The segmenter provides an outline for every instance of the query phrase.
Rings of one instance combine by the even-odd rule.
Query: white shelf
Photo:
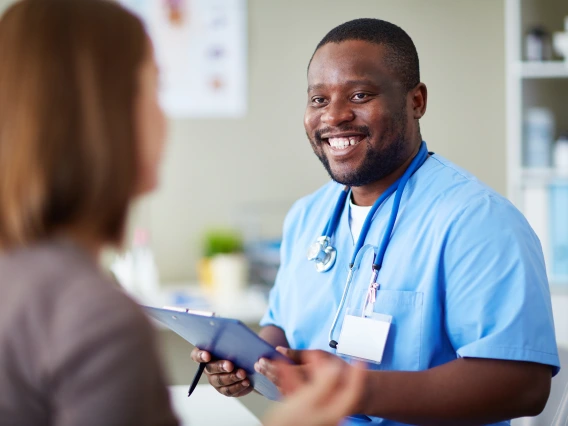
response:
[[[229,300],[223,301],[215,298],[213,294],[207,291],[197,283],[185,282],[179,282],[175,283],[166,283],[161,285],[157,293],[142,298],[134,296],[140,304],[151,306],[160,307],[167,306],[188,308],[196,310],[209,311],[221,316],[237,319],[247,324],[257,324],[263,316],[267,308],[267,301],[266,294],[259,286],[251,285]]]
[[[521,177],[522,185],[526,187],[527,186],[536,186],[547,185],[554,181],[561,180],[568,181],[568,171],[559,171],[553,168],[523,168],[522,170]]]
[[[520,77],[529,79],[548,78],[568,78],[568,61],[547,61],[545,62],[521,62],[516,65],[517,72]]]

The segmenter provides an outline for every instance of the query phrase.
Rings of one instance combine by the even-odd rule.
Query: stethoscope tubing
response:
[[[425,142],[422,142],[420,149],[403,175],[392,184],[377,200],[373,205],[366,218],[362,228],[354,251],[349,266],[349,270],[344,290],[337,310],[329,332],[330,347],[335,348],[338,343],[332,338],[340,315],[344,307],[354,274],[354,267],[357,256],[363,246],[375,214],[378,209],[386,199],[396,191],[396,193],[388,223],[373,264],[373,275],[375,282],[382,264],[392,233],[397,218],[402,196],[407,183],[410,178],[422,165],[426,160],[428,156],[428,151]],[[326,226],[324,235],[329,238],[336,230],[339,218],[346,202],[347,196],[346,186],[342,192],[335,207],[332,217]]]
[[[403,175],[387,188],[375,202],[371,208],[365,220],[355,247],[349,266],[352,267],[356,256],[358,252],[364,244],[368,232],[375,214],[384,201],[396,191],[397,195],[394,200],[392,209],[395,213],[391,214],[385,235],[380,245],[383,250],[379,252],[379,256],[383,256],[395,223],[402,194],[408,180],[417,169],[421,166],[428,156],[428,152],[424,142],[422,142],[420,149]],[[345,186],[342,191],[334,208],[331,218],[327,223],[322,234],[330,239],[336,230],[350,190],[349,186]],[[397,190],[401,187],[401,191]]]
[[[350,187],[345,185],[342,191],[334,208],[332,215],[326,225],[323,231],[322,235],[330,238],[337,228],[338,223],[343,209],[350,191]]]
[[[382,240],[381,241],[375,261],[372,268],[377,271],[380,270],[388,244],[391,238],[394,226],[397,218],[402,196],[407,183],[411,176],[420,168],[427,158],[428,152],[423,141],[419,152],[415,157],[401,178],[397,185],[397,189],[390,216],[389,221]]]

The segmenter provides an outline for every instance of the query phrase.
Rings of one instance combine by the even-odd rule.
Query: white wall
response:
[[[184,279],[195,275],[194,263],[199,254],[198,246],[199,236],[205,226],[231,221],[236,211],[247,205],[274,205],[276,219],[269,224],[268,234],[277,234],[286,209],[297,198],[313,191],[327,180],[326,174],[311,150],[303,130],[303,113],[306,100],[306,66],[316,44],[332,27],[355,17],[377,17],[392,21],[407,30],[416,43],[422,63],[422,79],[429,87],[429,109],[422,123],[423,135],[432,150],[444,155],[472,172],[500,192],[505,193],[504,18],[503,2],[494,0],[455,1],[451,0],[358,0],[354,1],[300,0],[278,1],[249,0],[249,55],[250,100],[248,117],[241,120],[173,120],[161,189],[141,206],[133,222],[150,227],[161,272],[166,280]]]
[[[133,216],[132,225],[149,227],[162,276],[166,281],[195,278],[195,260],[199,257],[199,237],[207,226],[231,222],[239,211],[246,207],[255,211],[258,206],[271,212],[264,234],[277,236],[286,210],[294,200],[314,190],[328,180],[327,176],[308,144],[303,129],[303,115],[306,98],[306,66],[316,44],[331,28],[347,20],[359,17],[377,17],[392,21],[407,30],[417,45],[422,65],[422,79],[429,87],[429,107],[422,124],[423,135],[431,149],[449,158],[472,172],[500,192],[505,193],[504,29],[503,0],[350,0],[295,0],[279,1],[249,0],[249,113],[246,118],[237,120],[172,120],[161,186],[158,192],[140,203]],[[0,0],[0,11],[12,1]]]
[[[334,26],[356,17],[375,17],[389,20],[403,27],[414,40],[420,55],[423,80],[429,88],[429,107],[422,124],[422,132],[430,148],[469,170],[501,193],[505,193],[505,57],[503,0],[285,0],[249,0],[249,115],[241,120],[172,120],[161,185],[156,194],[141,201],[133,215],[133,224],[150,228],[161,273],[165,281],[195,278],[195,262],[199,255],[198,240],[205,226],[230,222],[237,212],[248,206],[260,206],[272,212],[265,234],[277,235],[287,208],[295,199],[312,191],[328,180],[327,176],[308,145],[302,125],[306,85],[306,66],[316,44]],[[553,301],[559,343],[568,345],[567,296],[556,296]],[[0,12],[13,0],[0,0]]]
[[[2,14],[9,5],[13,3],[13,1],[11,0],[0,0],[0,14]]]

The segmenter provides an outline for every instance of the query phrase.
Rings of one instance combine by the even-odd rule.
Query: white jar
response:
[[[235,253],[231,254],[217,254],[211,258],[211,269],[213,285],[213,296],[215,300],[215,306],[219,307],[221,311],[226,312],[234,309],[236,304],[241,303],[241,299],[247,284],[248,272],[248,265],[246,257],[240,253]]]
[[[557,171],[559,173],[568,175],[568,132],[561,134],[555,144],[554,151],[554,164]]]

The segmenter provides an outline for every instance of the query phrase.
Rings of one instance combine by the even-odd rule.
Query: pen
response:
[[[193,379],[189,389],[188,392],[188,396],[189,398],[195,389],[204,371],[206,366],[206,363],[199,363],[199,366],[197,371]]]

